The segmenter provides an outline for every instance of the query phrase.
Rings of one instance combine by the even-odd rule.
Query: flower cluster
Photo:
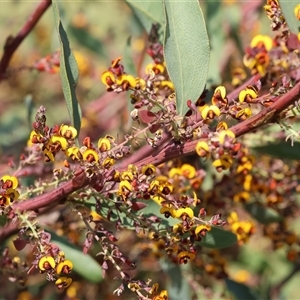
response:
[[[5,175],[1,177],[0,181],[1,185],[0,198],[0,207],[4,207],[9,205],[11,204],[18,199],[20,195],[17,189],[18,185],[18,179],[14,176]]]
[[[66,275],[70,273],[73,268],[73,263],[69,260],[65,260],[65,255],[63,251],[59,251],[56,256],[57,257],[53,257],[53,255],[46,255],[41,257],[38,262],[38,267],[41,273],[47,272],[47,277],[49,281],[55,281],[55,283],[58,289],[64,289],[68,287],[72,282],[72,279],[68,277],[61,275]]]

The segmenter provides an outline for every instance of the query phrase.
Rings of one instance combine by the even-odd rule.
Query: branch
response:
[[[6,39],[6,42],[4,46],[4,52],[0,62],[0,81],[4,79],[5,78],[5,74],[11,58],[14,53],[21,43],[34,27],[37,23],[41,17],[51,4],[51,0],[41,0],[41,1],[35,10],[32,14],[28,19],[16,37],[10,36]]]
[[[231,129],[235,134],[238,137],[262,126],[268,123],[276,121],[277,118],[280,113],[300,98],[300,81],[287,93],[279,98],[270,106],[264,109],[256,115],[232,127]],[[50,204],[57,203],[65,198],[72,193],[92,183],[91,179],[86,178],[84,171],[80,169],[76,173],[73,179],[65,183],[58,188],[50,192],[28,200],[17,202],[13,205],[13,209],[18,211],[33,210],[37,210],[41,208],[49,206]],[[133,163],[138,167],[148,164],[152,164],[157,165],[176,158],[194,154],[196,145],[199,140],[194,140],[181,145],[172,144],[168,144],[162,149],[158,153],[154,153],[150,156]],[[5,230],[5,227],[0,230],[0,243],[1,241],[1,231]],[[121,171],[127,169],[127,166],[118,170]]]

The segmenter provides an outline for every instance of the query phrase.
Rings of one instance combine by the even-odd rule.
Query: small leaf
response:
[[[70,31],[81,46],[83,46],[89,49],[95,53],[105,58],[107,57],[107,54],[102,42],[97,38],[92,35],[89,31],[88,28],[82,27],[84,28],[79,28],[72,25],[68,27]]]
[[[5,226],[7,222],[7,217],[4,213],[3,215],[0,215],[0,228]]]
[[[211,230],[206,233],[205,237],[203,237],[202,241],[197,243],[204,247],[216,249],[221,249],[230,247],[237,243],[237,238],[235,234],[229,231],[226,231],[217,227],[212,227]]]
[[[255,203],[250,203],[245,205],[246,210],[258,221],[263,224],[268,224],[274,222],[279,222],[283,219],[282,218],[275,210],[263,206],[258,203],[254,202]]]
[[[237,282],[230,279],[225,279],[226,284],[229,291],[233,294],[235,299],[239,300],[242,299],[252,300],[263,299],[255,290],[243,284]]]
[[[295,1],[279,0],[280,6],[283,14],[291,32],[297,35],[300,31],[300,20],[297,19],[294,12],[295,7],[299,4],[299,1]]]
[[[153,113],[153,112],[143,109],[142,109],[138,111],[138,113],[140,120],[144,123],[148,124],[156,120],[157,118],[156,114]]]
[[[17,238],[13,240],[13,243],[16,250],[19,251],[23,250],[28,243],[29,242],[23,239]]]
[[[163,271],[167,274],[170,280],[167,280],[167,285],[168,297],[173,300],[191,299],[191,291],[190,286],[185,276],[184,277],[184,273],[188,273],[191,272],[190,268],[190,264],[178,265],[171,262],[167,260],[160,260],[161,267]]]
[[[132,10],[134,14],[139,21],[142,25],[144,27],[145,31],[149,33],[153,23],[157,23],[161,25],[162,25],[164,21],[163,12],[163,7],[161,1],[162,0],[152,1],[128,0],[125,0],[125,1]]]
[[[289,142],[281,141],[281,142],[269,144],[252,148],[256,151],[262,154],[269,155],[278,158],[283,159],[287,159],[300,160],[300,143],[294,143],[293,147]]]
[[[91,282],[98,283],[102,281],[102,269],[98,262],[88,254],[85,255],[82,251],[82,249],[79,249],[69,242],[64,238],[56,235],[55,233],[51,232],[52,237],[50,241],[57,245],[60,249],[64,251],[66,258],[72,261],[73,265],[73,270],[82,276],[82,277]]]
[[[188,99],[195,103],[203,91],[206,83],[209,66],[210,54],[209,42],[204,19],[201,9],[197,0],[187,2],[181,1],[163,0],[164,5],[166,22],[164,45],[164,54],[168,72],[171,79],[175,87],[176,95],[176,100],[177,110],[180,116],[184,116],[189,109],[186,105]]]
[[[76,128],[78,133],[79,133],[81,125],[81,111],[76,95],[75,90],[77,83],[79,74],[76,59],[71,51],[67,35],[60,20],[60,16],[58,7],[57,0],[53,0],[52,3],[54,17],[55,21],[55,25],[59,39],[60,45],[60,75],[62,83],[62,87],[70,118],[73,126]]]

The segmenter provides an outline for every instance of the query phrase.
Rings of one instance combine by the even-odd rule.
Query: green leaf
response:
[[[79,135],[81,124],[81,111],[76,95],[75,90],[77,83],[79,74],[76,59],[71,51],[67,35],[60,20],[60,16],[58,7],[57,0],[53,0],[52,3],[54,17],[55,21],[55,25],[59,39],[60,45],[60,75],[62,83],[62,87],[70,118],[73,126],[77,129]]]
[[[70,25],[72,26],[69,26],[70,31],[79,43],[80,45],[85,47],[89,49],[95,53],[102,56],[102,57],[107,58],[107,54],[105,49],[101,41],[97,38],[92,35],[87,28],[80,28]]]
[[[287,159],[300,160],[300,143],[294,143],[293,147],[289,142],[281,141],[281,142],[269,144],[252,148],[256,151],[262,154],[263,154],[275,157],[281,159]]]
[[[233,233],[229,231],[226,231],[217,227],[212,227],[211,230],[206,233],[205,237],[203,237],[202,241],[197,243],[204,247],[216,249],[221,249],[230,247],[237,243],[237,236]]]
[[[294,8],[299,4],[299,1],[279,0],[280,6],[282,10],[282,12],[288,25],[291,32],[297,35],[300,31],[300,21],[298,20],[297,19],[294,12]]]
[[[164,23],[163,11],[163,7],[161,1],[161,0],[148,1],[132,0],[125,0],[125,1],[132,10],[134,15],[135,15],[138,20],[142,25],[144,27],[145,31],[149,33],[151,29],[153,23],[157,23],[161,25]]]
[[[265,207],[260,204],[256,202],[252,203],[250,203],[245,205],[246,210],[258,221],[263,224],[268,224],[274,222],[279,222],[283,219],[282,218],[278,213],[278,212],[270,208]]]
[[[173,264],[173,263],[168,260],[160,260],[160,264],[162,269],[168,276],[170,280],[167,281],[167,285],[168,297],[173,300],[191,299],[191,291],[189,283],[187,281],[185,275],[184,277],[184,272],[190,272],[190,264],[178,265]]]
[[[164,54],[168,72],[171,79],[175,87],[176,95],[176,100],[177,110],[180,116],[184,116],[189,109],[186,104],[188,99],[195,103],[205,88],[206,81],[209,67],[210,51],[209,42],[204,19],[201,9],[197,0],[187,2],[181,1],[163,0],[164,5],[166,21],[164,44]]]
[[[258,299],[262,300],[263,298],[253,289],[243,284],[237,282],[230,279],[225,279],[226,284],[229,291],[230,292],[233,294],[235,299],[239,300],[243,299],[252,300],[258,300]]]
[[[0,227],[2,227],[6,225],[7,221],[7,216],[3,214],[4,215],[0,215]]]
[[[102,269],[98,262],[88,254],[86,256],[82,251],[82,249],[79,249],[69,242],[64,238],[59,236],[52,232],[51,233],[51,237],[52,235],[51,241],[55,244],[62,250],[64,251],[66,258],[72,261],[73,265],[73,270],[82,276],[82,277],[91,282],[98,283],[102,281]]]

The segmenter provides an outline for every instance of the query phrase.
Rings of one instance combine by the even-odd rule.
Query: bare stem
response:
[[[41,0],[39,4],[36,8],[32,15],[28,18],[26,22],[19,32],[16,37],[10,36],[8,37],[4,46],[4,52],[0,61],[0,81],[4,79],[6,74],[5,74],[11,58],[14,53],[19,46],[22,42],[35,26],[41,17],[51,4],[51,0]]]

